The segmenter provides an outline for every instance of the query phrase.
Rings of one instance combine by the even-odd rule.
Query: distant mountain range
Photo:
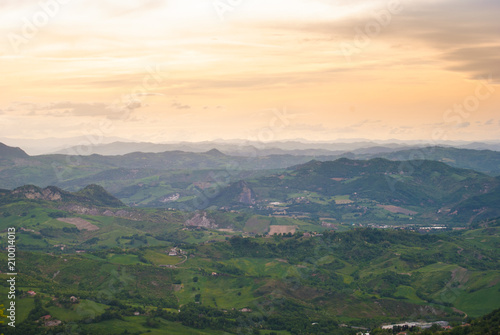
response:
[[[500,151],[500,141],[469,142],[465,141],[448,141],[432,142],[424,140],[399,140],[395,139],[383,140],[372,140],[360,138],[356,139],[340,139],[333,141],[310,141],[302,139],[263,142],[238,139],[228,140],[217,139],[209,141],[191,142],[183,141],[168,143],[160,143],[142,142],[116,137],[95,136],[89,135],[66,138],[22,139],[4,138],[0,137],[0,141],[10,146],[21,147],[31,155],[59,154],[82,155],[100,154],[105,155],[121,155],[134,152],[161,152],[170,151],[205,152],[213,148],[217,149],[229,155],[267,155],[271,154],[324,155],[336,154],[373,147],[381,147],[393,149],[434,146],[452,147],[470,149]]]
[[[8,146],[2,143],[0,143],[0,160],[5,159],[24,158],[28,158],[29,156],[22,149]]]
[[[276,154],[249,156],[231,156],[213,148],[204,152],[171,151],[156,153],[137,152],[112,156],[93,155],[85,156],[56,154],[50,155],[30,156],[18,148],[0,145],[0,188],[13,189],[26,185],[35,185],[39,187],[56,186],[67,191],[76,191],[90,184],[101,185],[127,205],[147,207],[166,207],[179,208],[192,201],[208,190],[217,188],[216,194],[211,197],[209,203],[201,206],[252,206],[257,200],[272,199],[284,202],[288,201],[293,193],[313,192],[325,200],[309,199],[309,206],[304,210],[302,204],[292,204],[300,211],[327,211],[334,216],[327,204],[336,204],[335,196],[346,196],[351,201],[361,201],[367,199],[383,205],[410,206],[409,212],[428,213],[429,217],[468,221],[472,218],[482,218],[500,215],[498,179],[493,177],[500,174],[500,152],[488,150],[479,150],[444,147],[405,148],[404,150],[381,146],[362,148],[340,154],[320,155]]]
[[[493,175],[500,175],[500,152],[489,150],[479,150],[458,148],[446,147],[427,147],[423,148],[401,150],[367,156],[357,155],[357,158],[366,158],[381,157],[393,160],[403,160],[419,159],[434,160],[442,162],[454,167],[471,169]]]
[[[159,154],[166,158],[171,152],[183,152],[185,158],[191,154],[217,153],[233,157],[241,166],[241,161],[238,157],[252,158],[259,157],[258,164],[249,164],[248,169],[262,169],[285,168],[291,165],[304,163],[312,159],[324,161],[337,159],[343,157],[354,159],[367,159],[381,157],[393,160],[427,159],[440,161],[455,167],[472,169],[494,175],[500,175],[500,143],[492,142],[484,143],[480,142],[456,143],[455,147],[449,146],[429,146],[424,143],[410,142],[397,142],[387,141],[381,144],[374,141],[342,142],[334,143],[311,143],[295,141],[270,142],[266,143],[242,141],[228,141],[182,142],[170,144],[163,144],[143,142],[122,142],[118,141],[93,145],[81,145],[58,150],[53,154],[72,156],[87,156],[96,155],[107,156],[126,156],[127,160],[144,152],[151,161],[158,161],[158,157],[149,154]],[[0,158],[27,158],[27,154],[18,148],[13,148],[0,143]],[[178,164],[167,164],[166,167],[175,169],[196,168],[196,163],[192,166],[183,166],[182,161]],[[212,164],[208,162],[206,168],[215,168],[218,164]],[[50,155],[37,156],[41,159]],[[205,168],[201,162],[199,168]],[[121,160],[116,157],[116,162]]]
[[[80,153],[86,155],[90,154],[113,155],[122,155],[134,152],[157,153],[169,151],[204,152],[214,148],[228,155],[241,156],[249,156],[253,155],[262,156],[277,154],[304,155],[335,155],[355,150],[365,150],[374,146],[376,152],[378,146],[383,151],[390,151],[403,148],[409,148],[410,146],[405,144],[387,143],[382,146],[374,142],[368,141],[349,143],[340,142],[338,143],[306,143],[294,141],[274,142],[256,142],[252,141],[238,142],[221,142],[208,141],[204,142],[183,142],[167,144],[163,144],[143,142],[116,142],[89,146],[87,149],[80,146],[71,147],[53,152],[57,154],[71,154]]]
[[[115,142],[103,144],[93,145],[83,148],[80,146],[75,146],[56,151],[55,154],[78,154],[87,155],[91,154],[110,155],[122,155],[134,152],[138,152],[157,153],[169,151],[204,152],[214,148],[228,155],[239,156],[249,156],[253,155],[260,156],[289,154],[290,155],[340,155],[348,152],[352,152],[356,154],[370,154],[387,153],[404,149],[413,149],[431,146],[427,143],[400,143],[368,141],[353,142],[307,143],[294,141],[272,142],[256,142],[248,141],[239,143],[206,141],[207,142],[182,142],[169,144],[165,144],[142,142]],[[475,142],[471,143],[458,145],[444,145],[447,147],[451,146],[465,149],[488,150],[500,151],[500,143],[486,143]]]

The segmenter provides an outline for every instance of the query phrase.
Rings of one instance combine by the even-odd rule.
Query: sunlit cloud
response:
[[[3,93],[0,98],[1,131],[7,131],[7,123],[22,117],[26,133],[38,138],[40,118],[58,119],[44,126],[60,135],[78,132],[79,123],[105,119],[115,122],[114,136],[144,137],[144,129],[158,124],[158,133],[166,140],[177,138],[180,132],[193,139],[231,138],[269,127],[266,117],[250,118],[260,111],[285,106],[308,115],[299,116],[276,136],[293,138],[301,135],[317,139],[334,138],[341,134],[357,137],[387,138],[395,134],[408,139],[425,138],[433,127],[446,127],[449,136],[491,138],[498,137],[492,126],[498,112],[500,67],[499,19],[500,4],[497,0],[458,1],[314,0],[265,0],[244,1],[225,13],[223,20],[211,1],[188,0],[108,1],[96,2],[76,0],[45,10],[38,0],[0,2],[0,27],[5,33],[0,41],[0,89]],[[451,124],[441,124],[447,109],[474,94],[476,82],[482,78],[492,78],[495,88],[474,113]],[[162,132],[160,124],[169,124],[178,114],[182,116],[169,132]],[[49,19],[42,23],[35,21],[44,15]],[[189,121],[187,115],[196,116],[196,121]],[[408,124],[414,125],[415,129],[405,128]],[[466,128],[469,133],[458,133]]]

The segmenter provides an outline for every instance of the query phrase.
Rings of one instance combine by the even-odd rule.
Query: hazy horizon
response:
[[[215,149],[224,151],[229,150],[228,155],[234,154],[233,150],[238,147],[242,149],[245,148],[254,147],[259,150],[265,150],[274,149],[287,151],[304,150],[321,150],[333,152],[341,151],[345,152],[378,147],[392,148],[396,150],[402,150],[414,148],[434,147],[435,146],[500,151],[500,140],[484,141],[461,141],[443,140],[439,141],[425,140],[401,140],[397,139],[375,140],[363,138],[339,139],[327,141],[312,141],[302,138],[298,138],[268,141],[254,141],[246,139],[218,139],[202,141],[174,141],[156,142],[138,141],[133,139],[110,137],[97,137],[88,135],[69,138],[20,139],[0,137],[0,142],[11,147],[18,147],[30,155],[41,155],[58,153],[72,155],[89,155],[97,153],[103,155],[119,155],[128,152],[140,151],[145,152],[158,152],[174,150],[180,150],[188,152],[203,152]],[[105,151],[99,150],[106,147]]]

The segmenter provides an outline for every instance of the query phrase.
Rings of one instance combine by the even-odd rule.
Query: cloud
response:
[[[260,27],[265,30],[285,31],[293,31],[301,43],[316,45],[321,51],[329,44],[340,51],[341,43],[349,43],[352,47],[366,43],[366,47],[361,47],[360,52],[353,54],[352,60],[365,59],[380,62],[371,52],[386,45],[405,46],[405,52],[417,52],[429,48],[433,50],[433,54],[427,53],[424,58],[418,57],[419,65],[442,60],[446,61],[445,68],[454,71],[467,73],[473,79],[491,74],[497,82],[500,77],[500,41],[498,37],[500,30],[500,21],[497,16],[500,11],[500,2],[496,0],[456,1],[445,0],[443,1],[402,1],[403,7],[401,13],[391,15],[389,23],[380,25],[373,14],[385,10],[387,5],[383,3],[378,4],[379,8],[372,6],[368,9],[360,11],[357,16],[353,15],[332,20],[313,19],[296,22],[275,21],[261,22]],[[362,35],[370,24],[379,26],[380,30],[370,36]],[[354,64],[357,68],[361,63]]]
[[[161,93],[152,93],[149,92],[145,93],[139,93],[132,95],[135,96],[165,96],[165,94]]]
[[[138,100],[132,100],[128,102],[127,102],[124,107],[130,110],[138,109],[139,108],[143,106],[142,101]]]
[[[454,127],[459,128],[466,128],[470,126],[470,122],[463,122],[458,124]]]
[[[45,105],[39,105],[34,108],[37,111],[44,111],[44,114],[48,115],[59,116],[100,116],[106,114],[106,109],[107,105],[103,103],[78,103],[66,101],[64,102],[58,102],[52,103]]]
[[[486,125],[493,125],[493,123],[494,119],[490,119],[488,120],[483,124]]]
[[[131,112],[144,106],[141,100],[135,99],[131,96],[123,96],[122,99],[110,104],[99,102],[84,103],[67,101],[53,102],[44,104],[29,102],[13,102],[5,111],[31,116],[42,115],[40,116],[63,117],[104,117],[115,120],[120,119],[129,119]]]
[[[444,57],[457,64],[455,65],[447,66],[450,70],[470,73],[474,79],[494,77],[492,79],[497,82],[500,78],[500,45],[496,46],[472,47],[461,48],[454,50],[445,54]]]
[[[361,127],[365,125],[373,124],[382,122],[382,120],[374,120],[366,119],[362,121],[351,125],[350,127],[357,128]]]
[[[175,102],[171,104],[171,107],[173,107],[177,109],[189,109],[192,107],[188,105],[184,105],[180,103],[176,102]]]
[[[415,131],[414,130],[412,127],[408,127],[403,126],[399,127],[394,127],[388,132],[393,135],[398,134],[411,134]]]
[[[500,43],[498,36],[500,29],[500,20],[498,20],[498,13],[500,9],[500,2],[493,0],[480,0],[476,1],[444,1],[433,3],[412,4],[413,10],[403,12],[400,20],[395,21],[390,29],[390,34],[399,37],[412,37],[417,41],[423,42],[437,51],[440,58],[450,63],[446,68],[453,71],[468,73],[470,78],[477,79],[481,76],[493,75],[493,79],[497,81],[500,76]]]
[[[162,7],[166,1],[160,0],[154,0],[144,1],[146,0],[139,1],[130,1],[126,2],[118,1],[114,3],[108,1],[107,6],[108,6],[109,16],[116,18],[116,17],[127,16],[138,16],[143,15],[147,12],[149,12]],[[107,2],[99,3],[99,8],[102,9]]]
[[[294,131],[305,132],[303,131],[320,132],[331,132],[332,130],[328,128],[321,124],[294,124],[286,126],[287,130]]]
[[[285,129],[292,131],[300,131],[304,132],[308,131],[313,132],[317,134],[320,133],[324,134],[341,133],[354,133],[359,132],[360,127],[370,126],[382,122],[381,120],[373,120],[367,119],[362,121],[342,127],[328,128],[321,124],[298,124],[288,125]],[[294,114],[295,117],[299,114]]]

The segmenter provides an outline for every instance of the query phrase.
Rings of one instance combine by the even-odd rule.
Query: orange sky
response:
[[[145,141],[195,141],[222,138],[269,140],[300,138],[311,140],[333,140],[341,138],[455,140],[499,140],[500,116],[500,22],[500,4],[497,0],[461,1],[400,0],[372,1],[308,0],[139,0],[119,1],[47,0],[41,1],[20,0],[0,3],[0,92],[0,137],[22,138],[69,137],[93,133]]]

